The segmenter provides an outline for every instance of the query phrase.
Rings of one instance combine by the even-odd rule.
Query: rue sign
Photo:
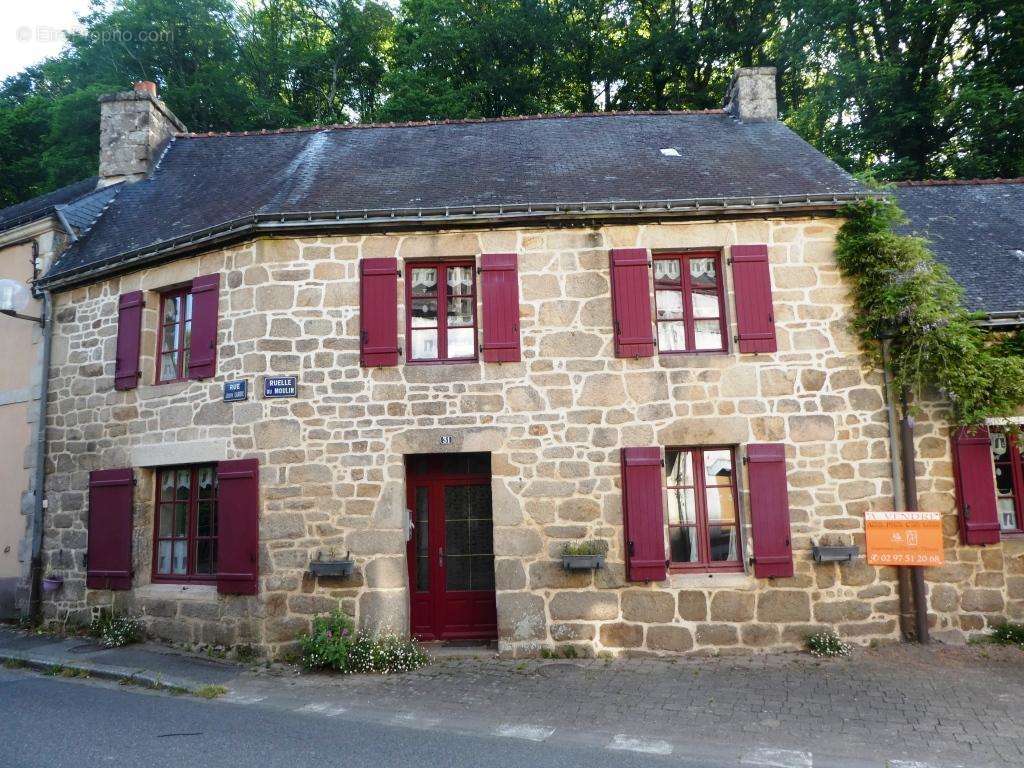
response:
[[[228,381],[224,382],[223,398],[224,402],[235,402],[244,401],[248,399],[247,380],[236,380],[234,381]]]
[[[268,377],[264,379],[264,398],[292,398],[297,397],[297,377]]]

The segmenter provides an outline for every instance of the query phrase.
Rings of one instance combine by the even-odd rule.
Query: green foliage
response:
[[[895,229],[902,221],[902,213],[891,199],[877,199],[845,207],[846,220],[838,235],[836,255],[840,268],[852,284],[857,314],[853,324],[865,347],[877,354],[879,337],[891,333],[891,370],[897,391],[907,391],[914,400],[931,393],[941,395],[951,404],[955,423],[968,426],[985,422],[985,418],[1011,415],[1024,405],[1024,356],[1008,354],[1006,345],[976,325],[976,317],[962,307],[962,291],[943,266],[937,263],[922,239],[896,233]]]
[[[808,635],[805,640],[806,648],[814,656],[820,658],[848,657],[852,651],[851,646],[843,641],[834,632],[822,632]]]
[[[365,673],[386,674],[410,671],[427,664],[429,660],[426,654],[415,640],[402,638],[392,634],[373,635],[356,630],[351,618],[339,610],[329,615],[321,615],[314,618],[312,632],[300,637],[301,663],[308,670],[330,670],[343,673]]]
[[[99,640],[106,647],[120,647],[141,641],[143,637],[143,625],[139,619],[126,615],[118,614],[111,611],[103,610],[93,620],[89,628],[89,634]]]
[[[563,556],[588,556],[603,555],[607,553],[608,549],[608,543],[603,540],[581,540],[573,542],[568,542],[563,545],[561,552]]]
[[[215,699],[225,694],[229,691],[226,687],[219,685],[206,685],[197,689],[193,692],[195,696],[209,700]]]
[[[1016,645],[1024,648],[1024,624],[1006,623],[992,629],[990,636],[992,642],[1003,645]]]

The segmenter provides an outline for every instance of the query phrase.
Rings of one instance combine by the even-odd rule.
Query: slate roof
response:
[[[99,177],[94,176],[71,184],[45,194],[0,210],[0,232],[43,218],[54,213],[57,206],[64,205],[71,203],[94,191]]]
[[[897,186],[895,191],[898,202],[910,221],[905,230],[926,238],[937,258],[945,264],[964,290],[968,309],[990,313],[1024,311],[1024,179],[994,180],[909,182]]]
[[[507,213],[513,208],[533,214],[586,203],[588,212],[630,202],[637,208],[656,201],[719,201],[736,198],[766,206],[796,201],[868,194],[854,179],[779,122],[742,123],[718,110],[698,113],[632,113],[452,121],[437,123],[372,126],[359,125],[243,134],[181,135],[172,141],[151,178],[124,187],[88,234],[56,261],[45,281],[69,284],[70,277],[113,268],[215,231],[287,218],[325,222],[409,219]],[[674,149],[679,156],[665,155],[662,149]]]

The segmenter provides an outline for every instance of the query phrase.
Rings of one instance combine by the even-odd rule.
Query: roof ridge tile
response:
[[[995,177],[993,178],[953,179],[940,179],[910,180],[895,182],[897,187],[961,186],[980,185],[1007,184],[1024,184],[1024,177],[1019,177],[1005,178]]]
[[[248,131],[208,132],[181,132],[173,134],[179,138],[240,137],[274,135],[332,130],[346,130],[423,127],[453,125],[468,125],[553,119],[565,119],[634,116],[710,115],[722,116],[727,115],[723,109],[705,109],[703,110],[640,110],[574,113],[550,113],[531,115],[505,116],[482,118],[465,118],[417,121],[316,125],[271,129],[261,129]]]

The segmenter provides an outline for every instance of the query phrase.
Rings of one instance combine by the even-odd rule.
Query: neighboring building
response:
[[[739,70],[726,111],[540,117],[213,135],[176,134],[162,155],[152,145],[170,129],[154,127],[140,152],[120,152],[115,131],[104,134],[102,155],[161,158],[146,180],[124,186],[91,230],[60,257],[41,283],[55,301],[44,558],[66,581],[44,604],[47,617],[85,621],[96,608],[113,605],[142,614],[152,635],[184,643],[254,644],[272,654],[291,646],[315,613],[342,607],[367,628],[386,628],[430,639],[495,639],[507,654],[572,643],[583,651],[674,653],[799,646],[808,632],[828,627],[859,642],[900,638],[894,569],[813,562],[813,543],[863,543],[864,511],[893,508],[889,435],[881,382],[850,331],[852,303],[833,256],[841,205],[872,194],[775,119],[774,69]],[[923,505],[947,510],[947,566],[929,571],[935,629],[955,639],[1024,610],[1019,539],[978,549],[973,528],[958,544],[947,426],[938,420],[918,425]],[[564,571],[560,549],[581,538],[609,545],[604,569]],[[315,576],[312,569],[350,554],[356,565],[349,576]],[[996,514],[995,493],[976,502],[971,524]],[[143,102],[154,121],[174,121],[154,97]]]
[[[4,461],[0,463],[0,619],[13,617],[27,610],[27,587],[31,563],[32,524],[36,503],[35,485],[38,453],[40,384],[45,332],[40,325],[0,314],[0,430],[4,443]],[[116,186],[97,191],[97,178],[93,177],[0,211],[0,279],[15,280],[30,290],[34,281],[44,273],[69,242],[84,232],[117,190]],[[41,317],[45,308],[38,299],[31,301],[23,314]]]

